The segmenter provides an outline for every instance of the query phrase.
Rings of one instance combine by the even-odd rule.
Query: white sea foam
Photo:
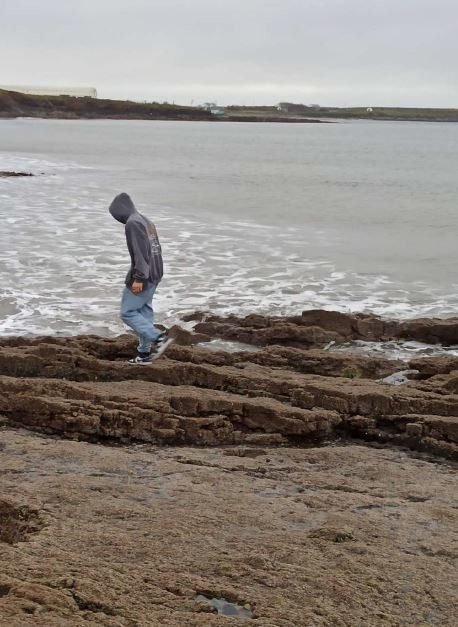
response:
[[[357,340],[339,345],[329,347],[330,352],[353,352],[366,355],[382,356],[407,362],[415,358],[421,357],[442,356],[451,356],[458,357],[458,346],[452,346],[446,347],[439,345],[432,345],[415,341],[400,341],[374,342]]]
[[[338,230],[324,227],[313,220],[301,226],[262,224],[247,210],[247,217],[222,219],[221,214],[195,209],[184,211],[171,204],[146,204],[140,192],[140,211],[154,216],[163,246],[166,273],[155,300],[158,322],[175,323],[184,315],[195,310],[206,310],[223,315],[232,313],[243,315],[255,312],[278,315],[296,313],[304,309],[319,308],[344,312],[370,312],[389,318],[456,315],[458,307],[458,285],[422,280],[409,280],[381,265],[378,272],[355,270],[334,252],[340,236]],[[101,157],[99,166],[82,158],[76,150],[74,157],[67,160],[36,154],[14,152],[0,153],[0,170],[19,170],[39,175],[25,179],[0,179],[0,278],[0,334],[67,334],[94,333],[109,335],[121,332],[124,328],[118,317],[119,300],[128,259],[122,227],[113,221],[106,210],[111,198],[125,181],[132,179],[134,188],[147,174],[137,175],[135,167],[122,171],[122,154],[110,169]],[[403,346],[399,351],[409,355],[410,347]],[[199,179],[203,189],[207,181]]]

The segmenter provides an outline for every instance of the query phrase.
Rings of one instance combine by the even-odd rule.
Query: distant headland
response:
[[[354,120],[381,120],[447,122],[458,122],[458,109],[378,107],[360,107],[344,108],[288,103],[284,102],[274,106],[233,106],[220,107],[213,103],[206,103],[201,106],[183,106],[169,103],[147,102],[139,102],[124,100],[101,99],[90,95],[56,95],[55,88],[50,94],[6,90],[0,88],[0,118],[30,117],[60,119],[112,119],[167,120],[233,122],[318,123],[341,119]]]
[[[176,105],[165,103],[144,103],[128,101],[101,99],[88,96],[46,95],[28,94],[0,89],[0,118],[32,117],[62,119],[123,119],[188,120],[211,120],[213,116],[211,112],[204,109]]]

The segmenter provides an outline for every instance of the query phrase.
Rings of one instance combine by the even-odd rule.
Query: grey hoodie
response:
[[[163,275],[163,264],[161,247],[155,226],[148,219],[138,212],[129,195],[124,192],[115,197],[109,208],[110,214],[118,221],[125,224],[125,230],[127,245],[131,259],[131,267],[126,277],[125,283],[129,286],[135,281],[142,282],[145,287],[149,284],[159,282]]]

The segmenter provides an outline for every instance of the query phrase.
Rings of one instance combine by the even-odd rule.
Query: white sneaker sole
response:
[[[174,339],[173,338],[169,338],[164,342],[163,342],[152,357],[152,361],[154,361],[158,359],[170,346],[174,341]]]
[[[134,362],[128,361],[127,363],[130,365],[143,366],[147,366],[151,364],[153,362],[151,361],[146,361],[142,362],[138,361],[139,362]]]

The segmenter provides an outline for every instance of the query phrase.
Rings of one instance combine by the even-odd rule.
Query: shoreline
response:
[[[454,124],[458,123],[458,119],[435,119],[418,117],[406,119],[399,117],[374,117],[368,118],[363,116],[350,118],[346,117],[336,117],[332,119],[323,118],[290,118],[255,116],[231,116],[218,118],[214,117],[209,118],[205,117],[194,117],[185,115],[177,116],[169,116],[163,115],[155,117],[150,115],[138,116],[125,115],[111,116],[103,116],[81,115],[82,116],[55,114],[57,115],[47,115],[28,113],[12,114],[14,115],[5,114],[0,111],[0,120],[23,119],[64,120],[68,121],[76,120],[112,120],[165,121],[198,122],[227,123],[267,123],[296,124],[337,124],[340,122],[408,122],[441,123]]]
[[[41,96],[9,91],[0,89],[0,119],[12,119],[20,117],[34,117],[42,119],[108,119],[171,120],[192,121],[278,123],[329,123],[347,120],[449,122],[458,122],[458,109],[388,108],[378,107],[367,109],[363,107],[357,108],[310,107],[288,103],[286,109],[281,111],[276,107],[243,107],[231,106],[225,107],[223,115],[215,115],[209,110],[203,108],[155,102],[139,102],[68,96]]]

